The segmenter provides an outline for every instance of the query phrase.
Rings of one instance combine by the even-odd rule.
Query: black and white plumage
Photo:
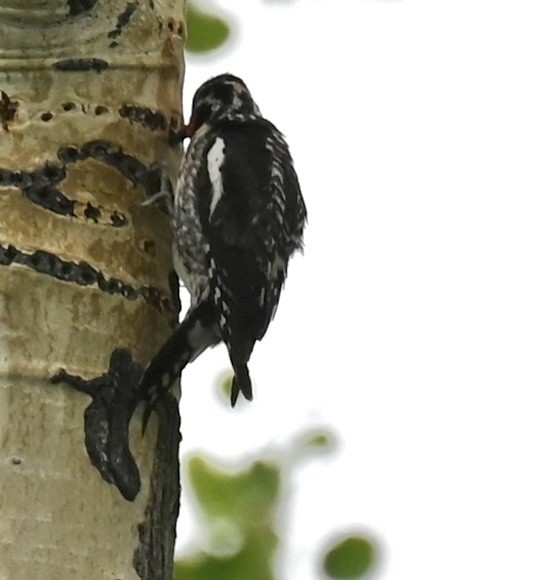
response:
[[[287,144],[277,128],[262,116],[244,82],[228,73],[209,80],[198,89],[193,100],[192,115],[182,137],[190,137],[191,141],[183,160],[173,202],[174,258],[175,269],[191,295],[191,306],[183,321],[146,370],[141,385],[151,405],[162,391],[168,389],[186,365],[208,347],[223,341],[226,345],[234,372],[231,401],[234,406],[240,390],[247,399],[252,399],[252,387],[247,365],[256,341],[263,338],[276,311],[291,255],[301,247],[306,210]]]

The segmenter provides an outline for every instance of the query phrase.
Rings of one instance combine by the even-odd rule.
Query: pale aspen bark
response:
[[[161,171],[170,178],[176,173],[179,154],[168,146],[167,134],[181,124],[181,86],[183,78],[184,0],[11,0],[0,3],[0,312],[0,580],[171,578],[179,488],[177,456],[178,422],[176,404],[162,405],[159,423],[154,417],[143,439],[138,414],[132,424],[130,445],[140,472],[141,489],[133,503],[125,500],[115,486],[105,482],[90,462],[84,444],[84,411],[92,399],[62,384],[52,385],[49,380],[60,368],[90,380],[107,372],[112,351],[125,347],[139,363],[145,364],[166,338],[177,318],[176,301],[170,289],[170,229],[165,214],[154,206],[142,207],[140,203],[159,188]]]

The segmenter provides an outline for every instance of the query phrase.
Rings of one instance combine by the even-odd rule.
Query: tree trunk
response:
[[[90,462],[85,447],[85,410],[92,399],[63,384],[51,384],[50,379],[60,368],[89,380],[107,374],[114,349],[121,347],[139,363],[145,364],[166,338],[177,319],[177,300],[168,280],[171,268],[169,219],[156,206],[142,207],[141,202],[176,172],[179,155],[168,146],[167,134],[180,125],[184,35],[184,0],[8,0],[0,8],[0,332],[0,578],[12,580],[172,578],[173,553],[179,492],[177,405],[168,401],[160,407],[161,421],[151,420],[146,436],[141,437],[139,420],[132,421],[131,448],[140,472],[140,491],[134,501],[126,501],[116,486],[106,483]]]

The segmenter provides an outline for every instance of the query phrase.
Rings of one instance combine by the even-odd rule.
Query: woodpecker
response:
[[[207,81],[199,87],[193,98],[191,119],[178,137],[191,139],[183,160],[174,193],[172,215],[174,268],[191,295],[191,304],[185,318],[146,369],[139,387],[148,401],[146,418],[158,397],[169,389],[186,365],[207,348],[222,342],[226,345],[234,374],[231,392],[231,405],[235,405],[240,391],[248,401],[252,399],[252,385],[247,365],[256,342],[263,338],[276,311],[291,255],[302,248],[303,232],[306,220],[306,209],[291,156],[284,137],[274,125],[262,116],[244,81],[230,74],[223,74]]]

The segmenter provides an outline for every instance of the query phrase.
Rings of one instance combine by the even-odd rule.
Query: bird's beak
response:
[[[188,138],[192,138],[198,127],[198,125],[194,119],[191,119],[190,123],[184,127],[182,131],[180,131],[179,136],[182,139]]]
[[[171,132],[169,136],[169,143],[174,146],[182,143],[184,139],[188,138],[192,138],[198,127],[192,119],[189,124],[185,126],[180,130],[176,132]]]

